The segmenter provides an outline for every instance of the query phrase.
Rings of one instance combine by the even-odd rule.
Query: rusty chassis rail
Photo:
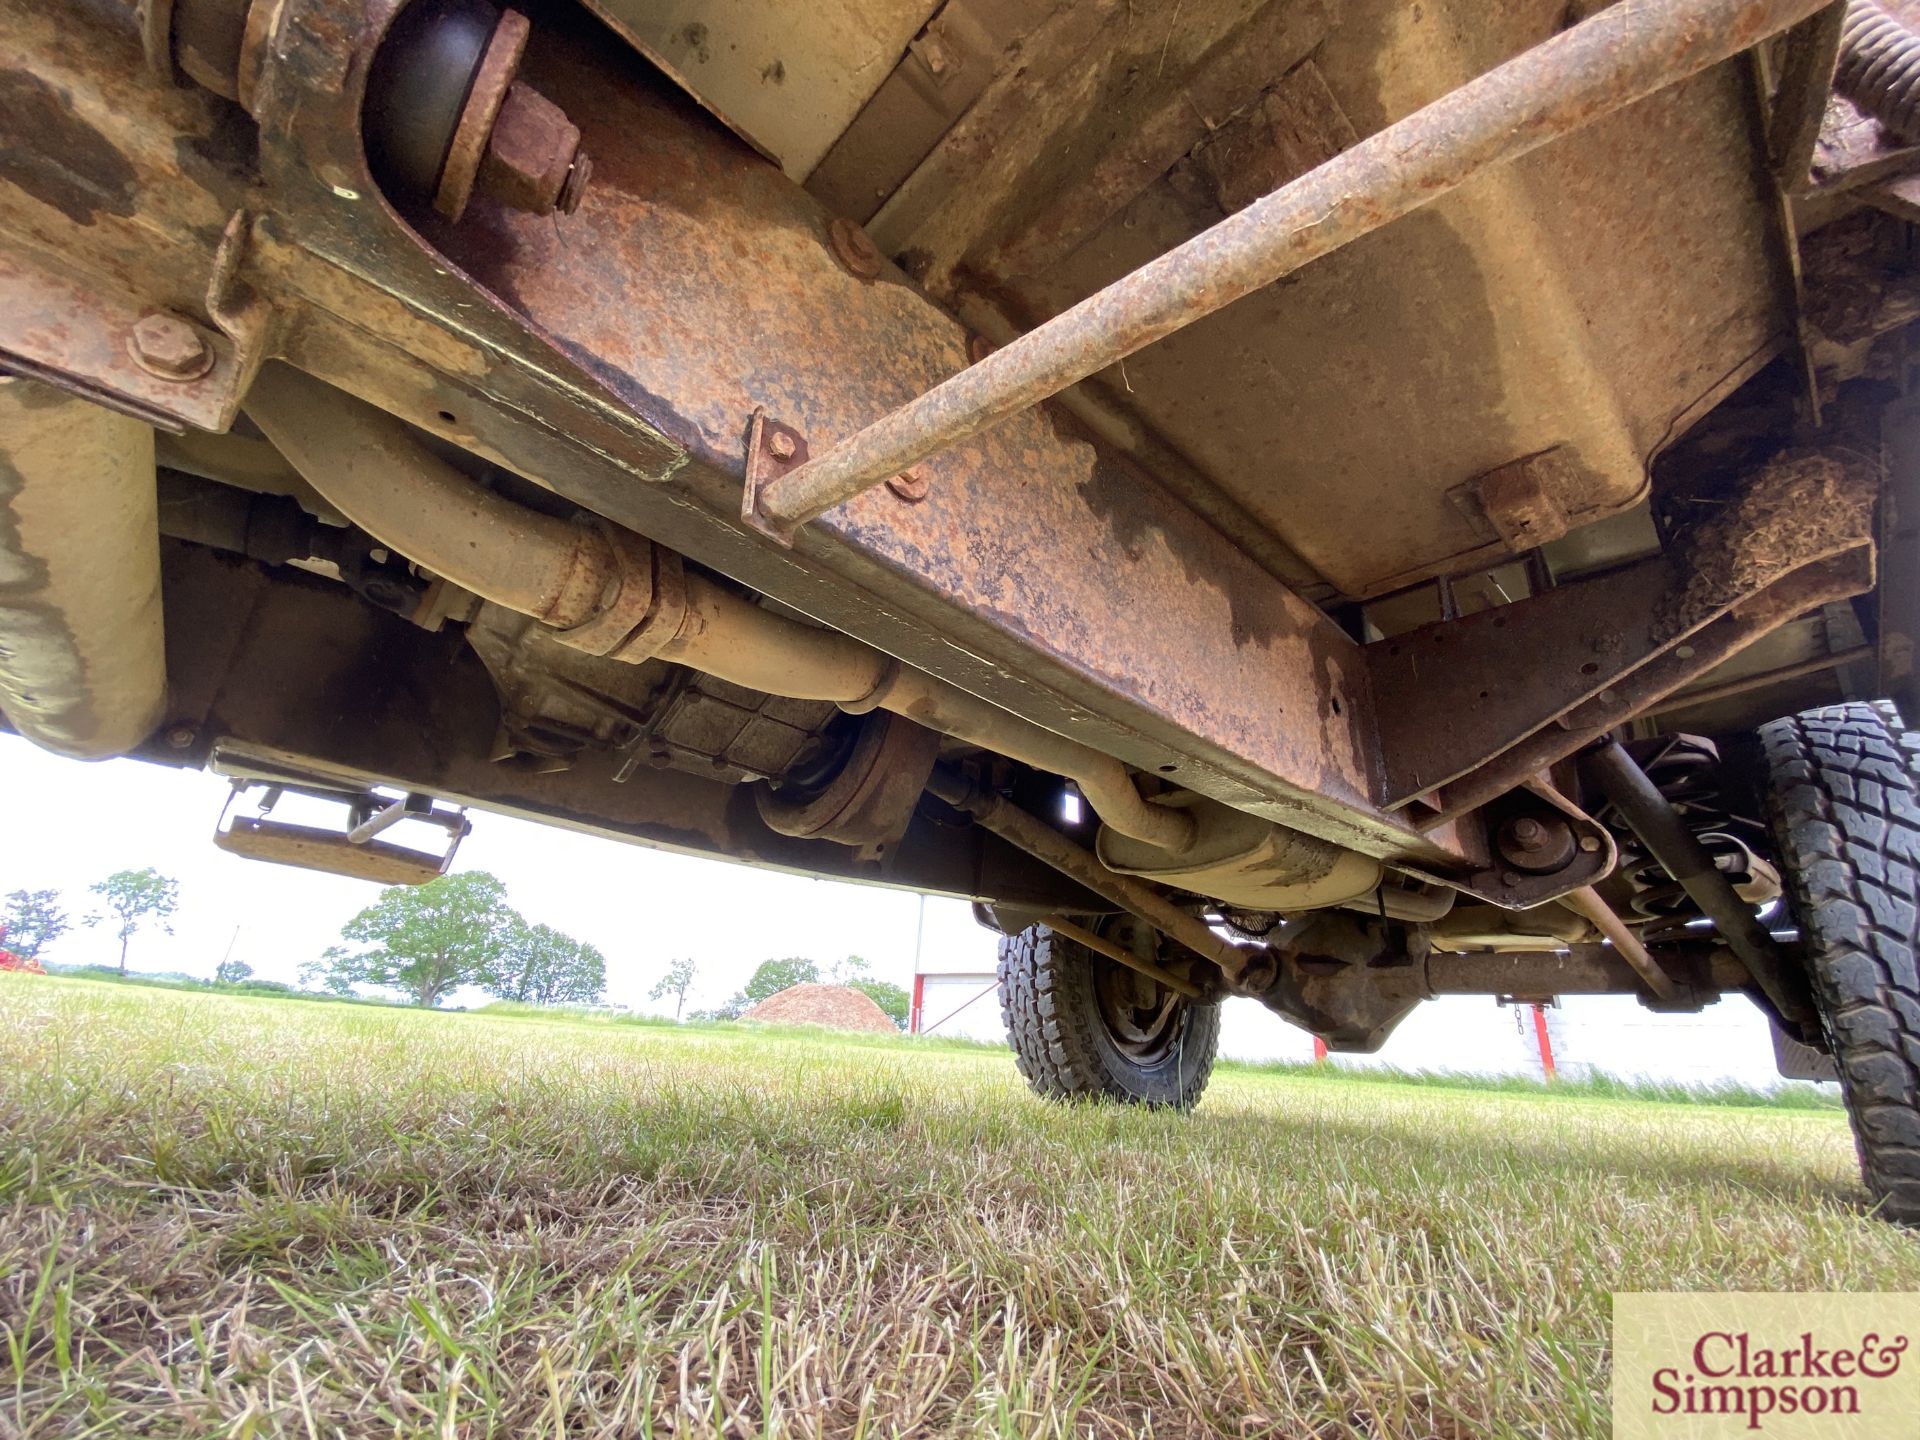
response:
[[[0,0],[0,53],[10,57],[9,145],[0,160],[0,289],[39,297],[35,307],[0,306],[0,361],[168,427],[225,428],[267,358],[287,362],[1000,708],[1183,788],[1499,901],[1498,866],[1475,808],[1450,790],[1437,816],[1407,802],[1444,774],[1486,803],[1525,776],[1474,785],[1557,715],[1618,724],[1647,698],[1607,682],[1637,668],[1670,692],[1714,661],[1652,629],[1599,675],[1557,652],[1545,610],[1518,613],[1503,642],[1510,677],[1574,665],[1548,708],[1533,705],[1455,737],[1453,754],[1410,768],[1392,719],[1425,709],[1428,682],[1407,690],[1377,646],[1361,646],[1117,452],[1045,408],[1024,409],[919,465],[919,499],[876,488],[821,516],[786,549],[739,519],[749,415],[761,408],[824,452],[967,367],[967,334],[890,267],[855,276],[833,258],[827,216],[809,197],[701,114],[583,15],[555,10],[530,35],[521,74],[566,105],[594,159],[592,185],[571,216],[525,214],[477,194],[458,224],[433,212],[431,195],[384,194],[368,167],[362,125],[368,74],[401,0],[257,0],[246,12],[244,107],[153,73],[132,11],[51,12],[35,0]],[[1750,44],[1817,8],[1806,0],[1628,0],[1442,102],[1418,130],[1368,142],[1365,184],[1280,248],[1301,260],[1422,200],[1421,185],[1449,183]],[[159,376],[126,360],[131,329],[154,312],[176,317],[212,360],[204,374]],[[203,760],[219,717],[181,697],[168,725],[203,737],[172,758]],[[1793,593],[1802,608],[1870,582],[1859,567]],[[1734,627],[1742,644],[1787,617],[1782,593]],[[1581,586],[1560,592],[1562,606],[1621,598]],[[1159,290],[1186,262],[1125,282]],[[1472,121],[1459,134],[1434,120],[1452,105]],[[1745,594],[1698,622],[1722,625]],[[1405,189],[1388,162],[1424,177]]]

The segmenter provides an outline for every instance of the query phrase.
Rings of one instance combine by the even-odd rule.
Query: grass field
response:
[[[1920,1239],[1864,1216],[1845,1122],[1834,1110],[1683,1105],[1223,1070],[1193,1117],[1046,1105],[1027,1094],[1005,1052],[931,1043],[315,1004],[0,975],[0,1435],[1078,1435],[1549,1436],[1606,1434],[1609,1290],[1920,1288]]]

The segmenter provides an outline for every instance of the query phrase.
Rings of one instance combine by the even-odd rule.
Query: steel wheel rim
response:
[[[1100,1020],[1110,1042],[1123,1054],[1142,1064],[1156,1063],[1174,1051],[1180,1037],[1185,1006],[1183,998],[1153,980],[1097,954],[1091,955],[1093,991]],[[1142,928],[1130,917],[1120,917],[1102,927],[1103,937],[1132,950],[1143,943],[1139,938]],[[1138,1003],[1143,992],[1152,996],[1148,1004]]]

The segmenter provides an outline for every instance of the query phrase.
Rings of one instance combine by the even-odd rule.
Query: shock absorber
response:
[[[1804,970],[1784,952],[1757,913],[1757,905],[1779,894],[1778,875],[1741,839],[1742,833],[1764,834],[1758,821],[1729,812],[1721,779],[1716,748],[1697,737],[1676,736],[1641,747],[1652,769],[1663,773],[1669,789],[1681,798],[1677,805],[1625,747],[1609,739],[1583,757],[1581,771],[1609,803],[1604,813],[1630,831],[1635,852],[1659,860],[1664,875],[1680,882],[1702,919],[1681,922],[1692,937],[1694,924],[1710,923],[1713,936],[1732,951],[1781,1017],[1791,1025],[1807,1024],[1813,1015]],[[1724,822],[1706,834],[1726,837],[1722,855],[1736,842],[1745,856],[1737,879],[1706,849],[1697,826],[1710,817]]]
[[[1778,873],[1755,852],[1754,844],[1764,842],[1764,827],[1757,818],[1736,816],[1730,809],[1724,788],[1718,747],[1708,738],[1690,735],[1673,735],[1631,743],[1626,747],[1660,793],[1673,808],[1741,898],[1756,906],[1779,895]],[[1647,944],[1676,939],[1700,927],[1705,918],[1698,904],[1653,856],[1615,808],[1610,805],[1600,816],[1616,836],[1622,872],[1632,889],[1631,909],[1645,924],[1642,935]]]

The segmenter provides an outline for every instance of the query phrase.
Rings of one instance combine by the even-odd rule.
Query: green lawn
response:
[[[1850,1140],[1837,1112],[1496,1093],[1225,1069],[1192,1117],[1047,1105],[1028,1095],[1005,1052],[933,1043],[342,1006],[0,974],[0,1435],[597,1435],[1606,1435],[1608,1291],[1675,1288],[1920,1288],[1920,1239],[1861,1214]]]

